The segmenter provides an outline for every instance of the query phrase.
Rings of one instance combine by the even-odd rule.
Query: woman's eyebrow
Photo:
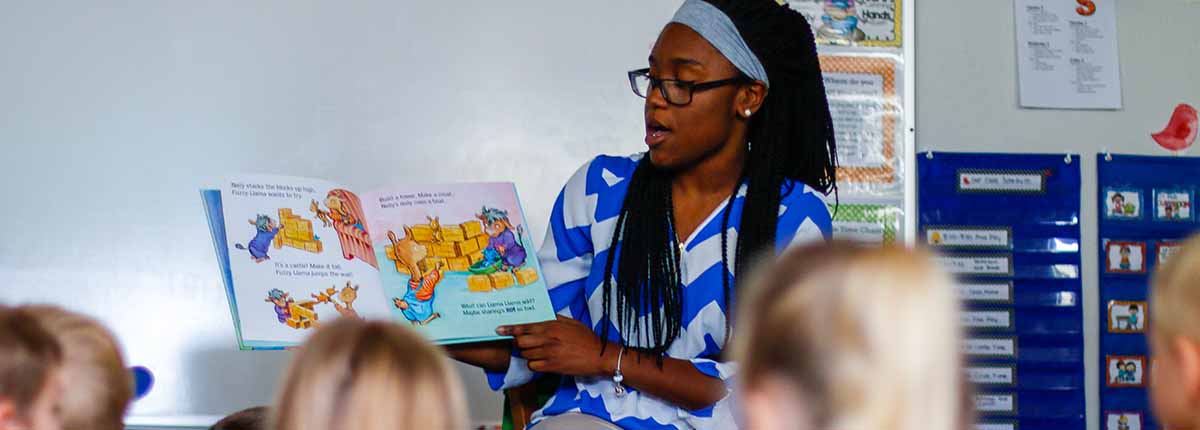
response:
[[[678,57],[676,58],[672,58],[670,61],[671,64],[677,66],[682,66],[697,67],[703,69],[704,65],[698,61],[694,59],[688,58],[682,58]]]
[[[695,67],[703,69],[704,65],[700,62],[692,58],[674,57],[669,60],[670,65],[681,67]],[[657,58],[652,55],[648,57],[648,63],[652,65],[657,64]]]

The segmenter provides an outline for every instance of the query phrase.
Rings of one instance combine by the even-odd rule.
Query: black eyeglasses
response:
[[[750,82],[751,80],[744,76],[700,83],[671,79],[660,79],[650,76],[650,68],[645,68],[627,72],[633,93],[645,99],[654,87],[658,88],[661,95],[671,105],[681,106],[690,104],[696,91],[702,91],[738,83]]]

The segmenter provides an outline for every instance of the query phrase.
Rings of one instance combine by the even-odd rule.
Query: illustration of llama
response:
[[[338,235],[344,258],[348,260],[358,258],[374,267],[378,268],[377,260],[365,224],[363,210],[357,196],[349,191],[342,189],[334,189],[328,192],[325,202],[326,209],[322,209],[315,199],[310,205],[310,210],[322,221],[324,226],[328,227],[332,226]]]

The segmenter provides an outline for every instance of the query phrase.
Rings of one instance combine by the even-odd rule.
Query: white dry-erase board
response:
[[[268,403],[291,353],[279,351],[239,352],[198,191],[230,173],[273,173],[343,180],[352,186],[461,181],[515,181],[535,236],[541,239],[556,192],[576,168],[597,153],[626,154],[643,150],[642,100],[631,94],[625,72],[643,66],[656,36],[680,2],[676,0],[614,0],[588,3],[555,1],[216,1],[206,2],[21,0],[5,2],[0,18],[0,179],[7,221],[0,225],[0,303],[53,302],[100,318],[119,335],[130,363],[149,367],[156,375],[156,387],[133,407],[130,423],[140,427],[207,426],[220,416],[245,407]],[[498,422],[502,397],[489,392],[480,372],[463,367],[474,422]],[[904,121],[913,120],[912,13],[904,13],[903,84]],[[896,141],[905,157],[911,156],[912,134],[905,123]]]
[[[1095,0],[1098,5],[1116,7],[1123,109],[1112,111],[1085,111],[1022,109],[1018,108],[1013,5],[1011,1],[989,1],[921,0],[916,13],[917,65],[921,72],[916,78],[918,119],[916,134],[918,151],[1073,153],[1080,155],[1082,175],[1081,216],[1083,299],[1089,430],[1103,430],[1097,410],[1099,376],[1098,335],[1097,273],[1096,154],[1107,150],[1114,153],[1170,155],[1156,146],[1148,134],[1162,130],[1177,103],[1200,105],[1200,82],[1193,73],[1200,65],[1200,26],[1200,4],[1183,0],[1142,1],[1130,0]],[[1195,148],[1184,155],[1200,155]]]

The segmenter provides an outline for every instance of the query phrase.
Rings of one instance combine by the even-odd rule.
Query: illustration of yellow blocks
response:
[[[465,272],[470,268],[471,263],[468,257],[454,257],[446,260],[448,267],[450,271]]]
[[[489,236],[485,235],[481,235],[476,238],[478,245],[479,249],[485,249],[488,247],[489,241]]]
[[[311,309],[312,303],[310,302],[303,302],[299,304],[292,302],[289,306],[292,318],[301,320],[306,319],[317,319],[317,313]]]
[[[481,223],[478,221],[469,221],[458,225],[464,233],[466,238],[475,238],[483,233]]]
[[[428,273],[436,269],[440,264],[444,270],[446,263],[446,259],[439,257],[428,257],[418,262],[418,268],[424,273]]]
[[[515,274],[516,276],[516,281],[518,285],[523,286],[529,285],[538,280],[538,272],[531,267],[523,267],[525,268],[518,269]]]
[[[442,226],[441,231],[441,239],[446,242],[460,242],[466,240],[466,236],[462,228],[457,225],[451,225],[447,226]]]
[[[283,237],[291,239],[305,239],[305,232],[289,228],[285,226],[283,233]]]
[[[466,256],[472,253],[480,250],[478,243],[475,239],[471,239],[465,241],[459,242],[455,242],[454,245],[457,249],[460,256]]]
[[[461,255],[458,251],[457,247],[452,243],[446,243],[434,243],[432,252],[433,256],[447,258],[460,257]]]
[[[517,283],[515,278],[510,272],[496,272],[488,275],[491,279],[493,288],[498,290],[514,286]]]
[[[491,278],[487,275],[474,274],[468,276],[467,281],[468,287],[468,291],[473,292],[488,292],[493,290]]]
[[[470,259],[469,260],[472,265],[482,260],[483,258],[483,254],[482,250],[471,253],[468,257]]]
[[[429,242],[434,240],[434,233],[432,227],[428,225],[414,225],[409,227],[412,233],[412,239],[418,242]]]
[[[313,240],[313,233],[311,230],[311,223],[305,220],[289,220],[284,223],[284,231],[285,236],[302,240]]]
[[[291,247],[310,252],[319,253],[323,249],[321,243],[315,239],[312,229],[312,222],[294,214],[290,208],[280,208],[278,211],[280,222],[283,228],[282,234],[276,236],[273,244],[278,249],[285,245]]]

